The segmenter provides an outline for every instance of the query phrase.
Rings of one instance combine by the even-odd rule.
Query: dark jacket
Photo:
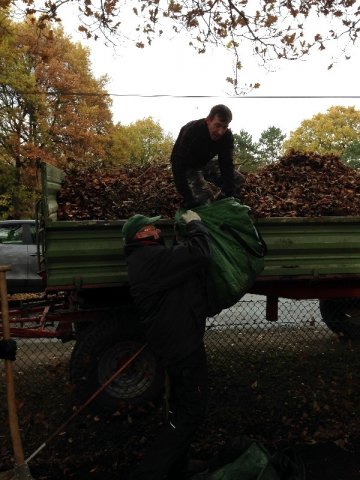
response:
[[[139,312],[141,322],[144,328],[150,348],[156,353],[165,365],[186,357],[199,347],[203,338],[207,313],[207,297],[204,279],[210,255],[207,229],[200,221],[193,221],[187,224],[188,238],[188,246],[176,245],[170,248],[157,242],[147,245],[140,241],[135,241],[127,246],[125,250],[127,258],[130,290]]]
[[[233,156],[234,142],[233,135],[230,129],[217,141],[213,141],[210,137],[207,125],[205,119],[200,119],[188,123],[182,127],[173,148],[171,156],[171,161],[176,184],[180,194],[188,190],[187,184],[186,173],[187,169],[201,169],[213,158],[217,155],[223,184],[223,191],[228,196],[234,195],[234,175]]]

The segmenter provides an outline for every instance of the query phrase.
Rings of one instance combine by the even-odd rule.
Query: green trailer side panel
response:
[[[262,276],[285,276],[304,275],[313,277],[324,276],[334,276],[350,274],[360,275],[360,217],[324,217],[302,218],[264,218],[258,220],[258,227],[268,246],[268,254],[265,261],[265,269]]]
[[[100,222],[94,225],[78,222],[54,222],[46,226],[46,251],[45,258],[47,274],[47,286],[72,285],[79,287],[90,284],[96,284],[123,283],[127,281],[127,270],[123,250],[123,241],[121,233],[121,225],[111,225]]]
[[[48,287],[59,286],[74,286],[78,287],[101,286],[107,286],[117,284],[123,284],[127,282],[127,269],[124,252],[124,242],[121,232],[124,220],[108,222],[100,221],[83,222],[61,221],[48,223],[46,227],[46,243],[45,260],[47,276],[47,283]],[[164,228],[165,236],[165,241],[172,242],[172,226],[166,221],[168,228]],[[168,230],[171,235],[166,235]]]
[[[57,212],[58,208],[57,197],[57,193],[61,187],[61,183],[65,177],[65,173],[60,169],[51,165],[43,163],[41,166],[41,173],[42,195],[42,215],[44,220],[57,220]]]
[[[123,250],[124,246],[121,230],[125,220],[109,221],[57,221],[57,194],[65,174],[55,167],[43,164],[42,171],[43,192],[42,205],[42,219],[44,236],[42,241],[48,286],[76,286],[83,287],[95,285],[104,286],[127,283],[127,269]],[[333,217],[293,218],[261,218],[255,222],[268,247],[268,252],[262,277],[286,278],[301,277],[316,278],[349,275],[360,276],[360,217]],[[158,224],[162,231],[167,244],[172,244],[174,235],[172,220],[160,220]]]

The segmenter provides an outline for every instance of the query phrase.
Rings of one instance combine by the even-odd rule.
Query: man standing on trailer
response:
[[[212,107],[207,118],[191,121],[182,127],[173,148],[171,156],[171,163],[174,180],[178,193],[182,196],[184,208],[193,208],[214,199],[214,195],[207,182],[209,181],[221,189],[220,196],[227,197],[238,196],[244,180],[242,175],[234,170],[233,158],[234,138],[229,126],[232,119],[232,112],[227,106],[220,104]]]

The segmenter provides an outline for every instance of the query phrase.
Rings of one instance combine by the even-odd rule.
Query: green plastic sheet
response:
[[[210,204],[197,207],[192,210],[200,215],[201,219],[208,229],[211,237],[211,261],[207,277],[209,296],[209,316],[213,316],[237,303],[242,296],[247,293],[264,267],[264,257],[266,253],[266,246],[255,226],[250,214],[250,208],[233,198],[224,198]],[[185,211],[180,209],[175,216],[176,226],[181,235],[184,231],[184,225],[181,219],[181,215]]]
[[[306,476],[305,466],[302,460],[293,449],[289,448],[278,451],[274,454],[270,454],[266,448],[260,442],[253,442],[247,449],[232,462],[227,464],[220,468],[210,475],[209,480],[305,480]]]

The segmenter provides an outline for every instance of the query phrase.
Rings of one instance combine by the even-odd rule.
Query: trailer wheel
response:
[[[73,398],[77,404],[83,403],[123,365],[135,354],[145,342],[136,325],[136,320],[133,315],[125,319],[117,316],[108,320],[103,321],[87,330],[80,338],[73,351],[70,363],[70,374],[74,389]],[[161,395],[163,384],[163,371],[150,350],[146,347],[141,354],[107,387],[91,403],[102,410],[113,411],[125,405],[139,405],[155,399]]]
[[[319,304],[322,317],[323,320],[332,331],[352,339],[356,339],[360,338],[360,298],[342,298],[340,299],[332,299],[320,300]]]

